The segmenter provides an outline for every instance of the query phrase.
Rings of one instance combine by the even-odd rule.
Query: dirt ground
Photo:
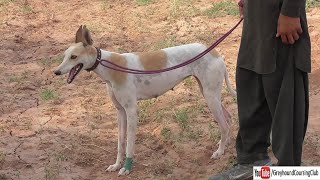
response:
[[[115,1],[105,1],[97,0],[87,1],[73,0],[67,1],[15,0],[0,0],[0,150],[0,179],[28,179],[32,180],[55,179],[63,180],[104,179],[204,179],[229,167],[235,162],[235,149],[234,145],[237,128],[237,113],[236,102],[226,90],[223,91],[223,103],[233,116],[232,140],[224,156],[218,160],[211,160],[210,156],[217,147],[219,131],[205,104],[194,79],[188,78],[171,91],[156,99],[140,102],[139,127],[137,137],[134,168],[132,173],[126,177],[117,178],[117,172],[107,173],[104,169],[115,162],[117,149],[117,127],[116,112],[106,92],[105,85],[94,73],[82,72],[72,84],[66,84],[66,76],[54,77],[53,70],[60,63],[64,50],[75,40],[75,33],[80,24],[86,24],[91,31],[95,46],[120,53],[127,52],[147,51],[180,44],[199,42],[209,45],[221,36],[238,21],[238,17],[234,16],[213,17],[203,12],[212,6],[213,1],[205,0],[156,1],[146,5],[139,5],[134,1],[119,0]],[[319,133],[320,129],[320,80],[320,8],[313,8],[308,11],[309,28],[312,41],[312,72],[310,76],[310,124],[305,143],[303,155],[304,165],[319,165],[320,157]],[[240,41],[241,25],[220,45],[216,48],[225,58],[234,88],[235,64]]]

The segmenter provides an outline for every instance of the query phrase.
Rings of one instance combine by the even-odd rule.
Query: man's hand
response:
[[[299,35],[303,32],[301,26],[300,22],[300,18],[295,18],[287,16],[280,14],[278,21],[278,25],[276,37],[280,37],[281,35],[282,42],[285,44],[293,44],[299,39]]]
[[[244,15],[244,9],[243,11],[244,5],[244,1],[242,0],[238,0],[238,2],[240,17],[242,18],[244,17],[243,13]]]

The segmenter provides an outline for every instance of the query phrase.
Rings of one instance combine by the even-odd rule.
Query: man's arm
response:
[[[276,37],[281,37],[283,43],[286,44],[294,44],[299,38],[299,34],[301,34],[302,30],[300,22],[300,15],[301,11],[304,6],[305,0],[284,0],[281,9],[281,13],[278,20],[278,26],[277,33]]]

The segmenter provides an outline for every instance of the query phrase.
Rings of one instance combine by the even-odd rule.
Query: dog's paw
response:
[[[219,159],[224,153],[224,151],[218,150],[212,154],[211,159]]]
[[[124,168],[121,168],[118,174],[118,176],[124,176],[129,174],[130,172],[131,171],[127,170],[123,167]]]
[[[106,170],[106,171],[111,172],[113,172],[119,170],[121,166],[120,164],[112,164],[114,165],[110,165]]]

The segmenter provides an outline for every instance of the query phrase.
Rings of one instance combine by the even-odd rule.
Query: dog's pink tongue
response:
[[[69,73],[68,80],[67,78],[67,83],[69,83],[69,84],[73,81],[75,73],[75,68],[72,68]]]

